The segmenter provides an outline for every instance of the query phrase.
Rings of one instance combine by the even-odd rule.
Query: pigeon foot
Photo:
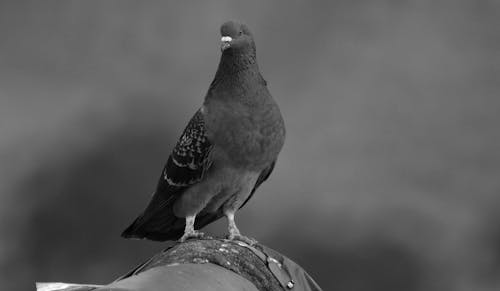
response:
[[[229,240],[235,240],[243,242],[251,246],[252,246],[258,243],[258,241],[252,238],[245,236],[244,236],[240,234],[236,234],[232,235],[230,234],[228,237]]]
[[[203,238],[205,236],[203,232],[196,231],[192,231],[190,232],[186,232],[179,240],[180,243],[182,243],[189,239],[199,238]]]

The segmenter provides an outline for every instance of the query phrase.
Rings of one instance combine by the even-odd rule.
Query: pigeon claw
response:
[[[258,243],[258,241],[252,238],[244,236],[240,234],[231,235],[231,233],[228,237],[229,240],[238,241],[243,242],[251,246],[252,246]]]
[[[193,232],[188,232],[184,233],[184,235],[178,240],[181,244],[182,243],[189,239],[195,239],[202,238],[205,236],[203,232],[195,231],[191,231]]]

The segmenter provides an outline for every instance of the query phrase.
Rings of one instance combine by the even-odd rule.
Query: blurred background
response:
[[[303,266],[325,290],[500,290],[500,1],[447,0],[374,1],[226,1],[177,4],[160,1],[0,1],[0,290],[33,290],[35,281],[108,283],[169,244],[121,239],[119,234],[145,207],[170,151],[188,120],[201,104],[219,62],[219,25],[232,18],[247,23],[255,35],[260,68],[280,106],[287,125],[287,140],[274,173],[237,217],[242,232],[285,254]],[[225,234],[226,221],[219,221],[205,231],[221,235]]]

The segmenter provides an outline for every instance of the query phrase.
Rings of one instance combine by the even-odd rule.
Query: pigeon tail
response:
[[[178,240],[184,233],[186,223],[185,218],[181,218],[174,215],[172,207],[173,201],[171,200],[163,200],[159,199],[159,195],[153,195],[157,199],[153,199],[144,212],[137,218],[122,232],[121,236],[125,238],[134,239],[147,239],[155,241],[161,241]],[[208,224],[222,217],[222,213],[219,211],[215,213],[208,213],[200,214],[196,217],[194,226],[196,230],[202,228]]]
[[[161,221],[164,222],[162,229],[154,228],[150,226],[147,220],[145,220],[143,215],[141,215],[129,226],[122,232],[121,236],[125,238],[132,239],[147,239],[157,241],[177,240],[179,238],[183,235],[184,231],[185,224],[184,220],[176,217],[170,217]],[[157,221],[154,222],[156,225]]]
[[[185,226],[185,219],[175,216],[172,209],[173,199],[162,199],[162,196],[155,193],[152,200],[144,212],[129,226],[122,232],[121,236],[127,238],[144,239],[144,238],[157,241],[174,240],[180,238],[183,234]]]

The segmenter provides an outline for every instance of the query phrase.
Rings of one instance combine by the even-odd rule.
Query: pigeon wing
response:
[[[182,235],[186,221],[175,216],[172,207],[180,194],[190,186],[201,181],[207,169],[211,166],[210,153],[213,147],[206,135],[205,128],[205,124],[202,112],[199,109],[189,122],[169,157],[160,177],[157,187],[150,202],[145,210],[122,234],[123,237],[132,238],[147,238],[153,240],[173,240],[178,238]]]
[[[202,180],[205,172],[211,165],[210,154],[213,146],[206,136],[203,114],[199,110],[189,122],[168,159],[158,183],[157,190],[162,195],[168,196],[175,195],[184,189]]]

